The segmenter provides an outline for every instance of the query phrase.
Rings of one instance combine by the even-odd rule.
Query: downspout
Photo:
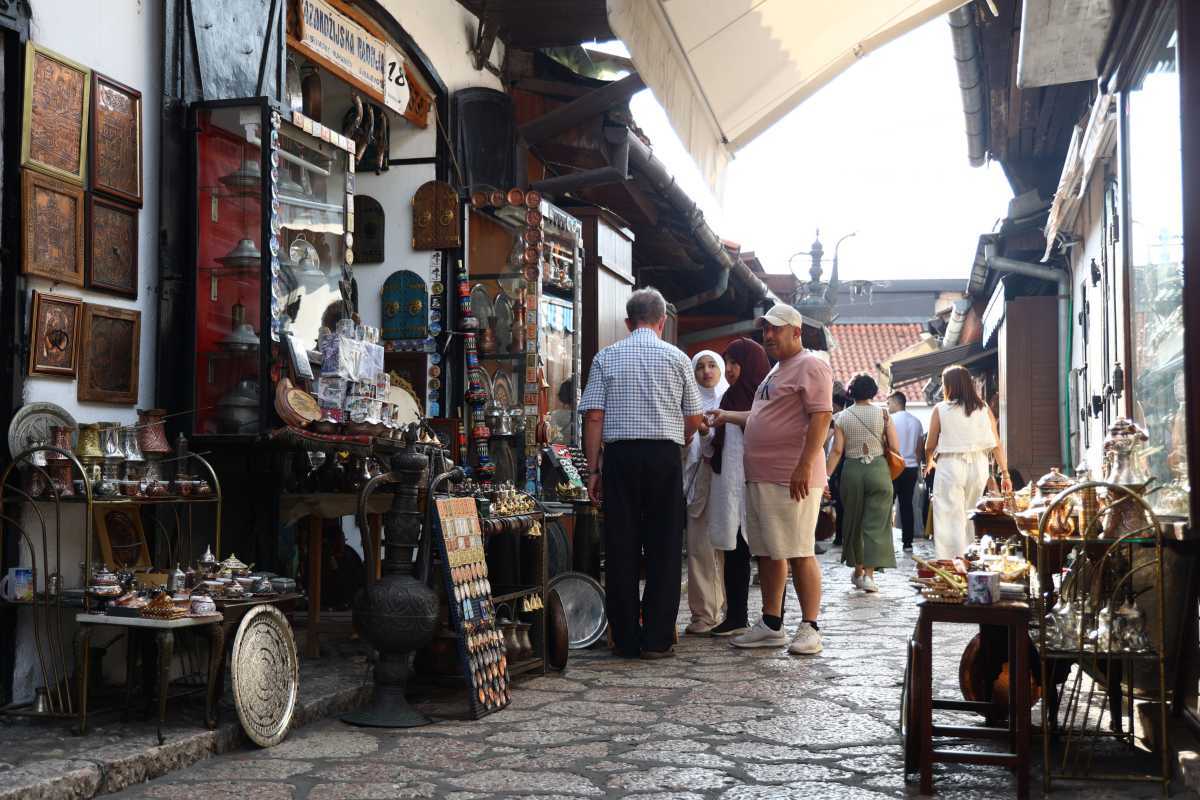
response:
[[[985,249],[985,261],[989,269],[1002,273],[1017,274],[1054,282],[1057,286],[1058,328],[1060,452],[1063,470],[1070,469],[1073,462],[1070,450],[1070,437],[1071,415],[1069,411],[1069,393],[1068,376],[1071,370],[1068,340],[1070,333],[1070,306],[1071,296],[1070,277],[1067,271],[993,255],[995,244],[986,244]]]
[[[969,164],[974,167],[982,166],[985,161],[986,149],[985,100],[974,4],[969,3],[949,12],[948,19],[952,34],[952,42],[966,124]]]
[[[942,337],[942,349],[957,346],[971,305],[969,300],[964,299],[956,301],[953,305],[951,313],[946,330]]]
[[[716,234],[707,224],[701,211],[647,146],[638,138],[629,132],[629,165],[643,175],[668,202],[671,206],[684,215],[689,230],[702,249],[721,270],[713,287],[703,292],[684,298],[674,303],[677,310],[681,312],[720,298],[727,290],[731,272],[736,272],[739,278],[761,297],[774,298],[768,287],[740,260],[732,257]]]

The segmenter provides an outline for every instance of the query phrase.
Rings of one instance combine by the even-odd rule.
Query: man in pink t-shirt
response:
[[[763,331],[764,349],[778,362],[759,386],[750,412],[718,411],[711,414],[713,424],[732,423],[744,427],[746,495],[746,536],[752,554],[758,558],[763,600],[763,617],[748,632],[731,640],[736,647],[780,647],[788,641],[783,625],[784,600],[789,564],[804,617],[788,649],[792,654],[816,654],[823,648],[817,622],[821,597],[821,571],[815,557],[815,530],[826,480],[824,446],[832,414],[832,372],[827,361],[804,348],[801,341],[802,316],[790,305],[777,304],[756,322]]]

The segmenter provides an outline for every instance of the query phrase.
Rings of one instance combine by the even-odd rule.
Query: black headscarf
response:
[[[756,342],[747,338],[739,338],[728,345],[723,354],[725,358],[738,364],[741,370],[736,382],[732,383],[722,398],[719,407],[724,410],[737,411],[749,411],[753,405],[754,395],[759,385],[769,372],[771,366],[765,350]],[[713,455],[711,461],[713,473],[720,474],[721,470],[725,432],[723,426],[717,428],[713,443]]]

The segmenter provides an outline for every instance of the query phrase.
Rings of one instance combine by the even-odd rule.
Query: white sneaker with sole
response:
[[[856,574],[852,574],[851,582],[853,587],[857,589],[862,589],[863,587],[862,580],[863,576]]]
[[[736,647],[745,648],[781,647],[787,644],[787,634],[782,628],[777,631],[772,629],[760,618],[747,632],[732,639],[731,644]]]
[[[802,622],[788,648],[788,653],[796,655],[808,655],[820,653],[823,648],[821,634],[809,622]]]
[[[872,576],[866,575],[862,578],[861,587],[865,592],[872,593],[877,593],[879,590]]]

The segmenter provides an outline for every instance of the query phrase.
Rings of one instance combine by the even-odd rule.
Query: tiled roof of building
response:
[[[865,372],[878,380],[880,376],[876,365],[890,359],[895,353],[920,341],[923,326],[915,323],[862,323],[840,324],[836,323],[830,326],[837,345],[831,353],[831,357],[834,379],[847,383],[856,373]],[[925,403],[920,383],[910,383],[902,388],[909,402]]]

